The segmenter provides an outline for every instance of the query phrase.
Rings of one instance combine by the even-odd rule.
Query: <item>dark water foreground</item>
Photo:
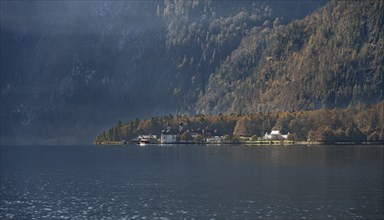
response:
[[[246,219],[384,219],[384,188],[384,146],[335,146],[287,147],[205,146],[152,146],[148,147],[126,146],[99,147],[93,146],[35,146],[13,147],[1,146],[1,166],[0,219],[185,219]]]

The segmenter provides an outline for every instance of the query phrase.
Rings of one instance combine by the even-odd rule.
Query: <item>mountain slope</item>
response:
[[[2,2],[1,49],[1,134],[7,138],[40,140],[61,138],[55,142],[72,142],[73,136],[87,142],[98,132],[94,130],[113,123],[118,118],[128,117],[132,114],[137,116],[152,114],[163,111],[171,111],[174,107],[170,101],[160,100],[156,96],[170,96],[170,91],[165,84],[174,72],[171,60],[164,56],[166,32],[164,23],[160,19],[154,20],[157,2],[96,1],[24,2]]]
[[[383,28],[384,24],[383,13],[384,3],[380,1],[351,2],[347,1],[334,1],[328,3],[325,7],[302,20],[295,21],[285,26],[278,25],[273,28],[253,28],[250,33],[243,39],[239,48],[234,51],[230,55],[210,79],[207,93],[198,99],[197,110],[201,112],[217,113],[224,112],[239,112],[248,113],[261,111],[295,110],[344,107],[358,103],[376,103],[384,98],[383,60],[384,42]]]
[[[242,2],[204,0],[198,1],[166,1],[1,1],[1,140],[9,139],[11,143],[15,141],[57,143],[87,142],[101,130],[120,119],[129,119],[177,111],[192,112],[199,94],[204,94],[209,76],[226,58],[240,44],[241,40],[252,27],[266,25],[278,18],[287,23],[291,20],[303,17],[320,5],[319,1],[286,3],[272,1]],[[297,8],[289,13],[285,12],[284,7]]]
[[[237,49],[242,41],[249,33],[253,28],[268,27],[272,27],[277,24],[287,24],[293,20],[303,18],[317,8],[325,4],[325,1],[223,1],[202,0],[204,1],[164,1],[164,9],[158,8],[159,13],[166,23],[167,29],[167,38],[166,42],[167,50],[167,54],[177,63],[178,71],[176,75],[178,78],[175,83],[174,90],[175,98],[181,106],[180,112],[194,112],[194,104],[199,96],[206,94],[206,89],[210,75],[217,69],[221,67],[223,62]]]
[[[270,111],[343,107],[359,103],[375,103],[383,99],[383,18],[381,1],[347,2],[331,1],[318,11],[312,12],[325,5],[325,1],[227,1],[205,0],[183,1],[151,1],[1,1],[1,8],[1,112],[1,140],[22,140],[26,143],[68,143],[87,142],[102,130],[118,121],[168,113],[209,113]]]

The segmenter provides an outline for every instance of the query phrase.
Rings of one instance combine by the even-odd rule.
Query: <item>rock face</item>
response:
[[[117,121],[172,112],[205,113],[271,111],[282,110],[313,109],[325,107],[342,107],[361,102],[374,103],[383,99],[383,13],[382,1],[346,2],[330,2],[312,1],[300,1],[287,3],[283,1],[229,2],[207,0],[195,1],[166,1],[107,1],[1,2],[1,139],[3,143],[17,140],[29,143],[54,143],[89,142],[97,134]]]

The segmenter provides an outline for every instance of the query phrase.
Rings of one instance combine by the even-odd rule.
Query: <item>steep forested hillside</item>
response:
[[[167,29],[167,38],[166,42],[167,50],[167,54],[176,62],[178,70],[175,76],[179,78],[174,82],[174,97],[180,104],[180,112],[194,112],[194,107],[198,97],[205,94],[210,75],[220,68],[225,61],[239,46],[244,38],[248,36],[253,28],[271,28],[276,25],[287,24],[293,20],[303,18],[317,8],[324,4],[325,1],[215,1],[208,0],[204,1],[167,1],[164,2],[164,7],[158,7],[157,13],[161,18],[165,20]],[[249,65],[247,62],[243,65]]]
[[[99,131],[117,120],[176,111],[193,111],[198,95],[203,94],[210,74],[239,44],[242,38],[251,27],[278,18],[287,22],[293,19],[303,17],[319,6],[319,2],[295,3],[290,8],[298,7],[285,19],[281,18],[285,7],[290,4],[261,1],[254,2],[242,1],[237,2],[204,0],[196,1],[157,1],[1,1],[1,139],[33,141],[41,142],[48,139],[52,142],[58,143],[72,141],[77,142],[79,137],[87,141]],[[222,39],[216,42],[215,37]]]
[[[295,21],[285,26],[275,24],[273,28],[254,27],[243,39],[239,47],[231,53],[217,71],[210,78],[206,94],[200,97],[197,106],[198,111],[211,113],[230,112],[239,112],[248,113],[259,111],[293,110],[344,107],[358,103],[375,103],[384,99],[384,71],[383,67],[384,55],[384,3],[380,1],[332,1],[320,10],[302,20]]]
[[[174,68],[171,60],[164,56],[165,50],[166,32],[164,23],[156,17],[156,7],[159,2],[147,1],[143,2],[133,1],[13,1],[2,2],[1,49],[1,128],[2,136],[18,140],[29,139],[40,141],[46,139],[55,138],[54,142],[76,141],[73,137],[87,141],[95,134],[95,130],[108,125],[117,118],[127,118],[151,114],[158,114],[164,111],[172,111],[176,106],[166,99],[160,100],[159,96],[166,97],[171,95],[168,83],[173,78]]]
[[[358,103],[375,103],[383,99],[383,1],[283,1],[159,0],[155,1],[1,1],[1,49],[1,139],[20,140],[55,143],[75,142],[88,140],[119,119],[123,120],[167,113],[252,113],[258,111],[272,111],[344,107]]]

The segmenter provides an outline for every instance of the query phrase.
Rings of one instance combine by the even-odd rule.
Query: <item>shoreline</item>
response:
[[[131,145],[129,144],[141,146],[152,145],[164,146],[181,145],[233,145],[256,146],[299,146],[322,145],[337,145],[341,146],[346,145],[365,145],[369,146],[376,145],[384,145],[384,141],[380,141],[370,142],[367,141],[363,142],[331,142],[309,141],[279,141],[274,140],[270,141],[257,141],[235,142],[211,142],[213,143],[207,142],[204,143],[200,142],[187,142],[165,143],[152,143],[144,144],[128,143],[124,141],[117,141],[103,142],[99,143],[93,142],[94,145],[103,145],[107,146],[122,145]]]

